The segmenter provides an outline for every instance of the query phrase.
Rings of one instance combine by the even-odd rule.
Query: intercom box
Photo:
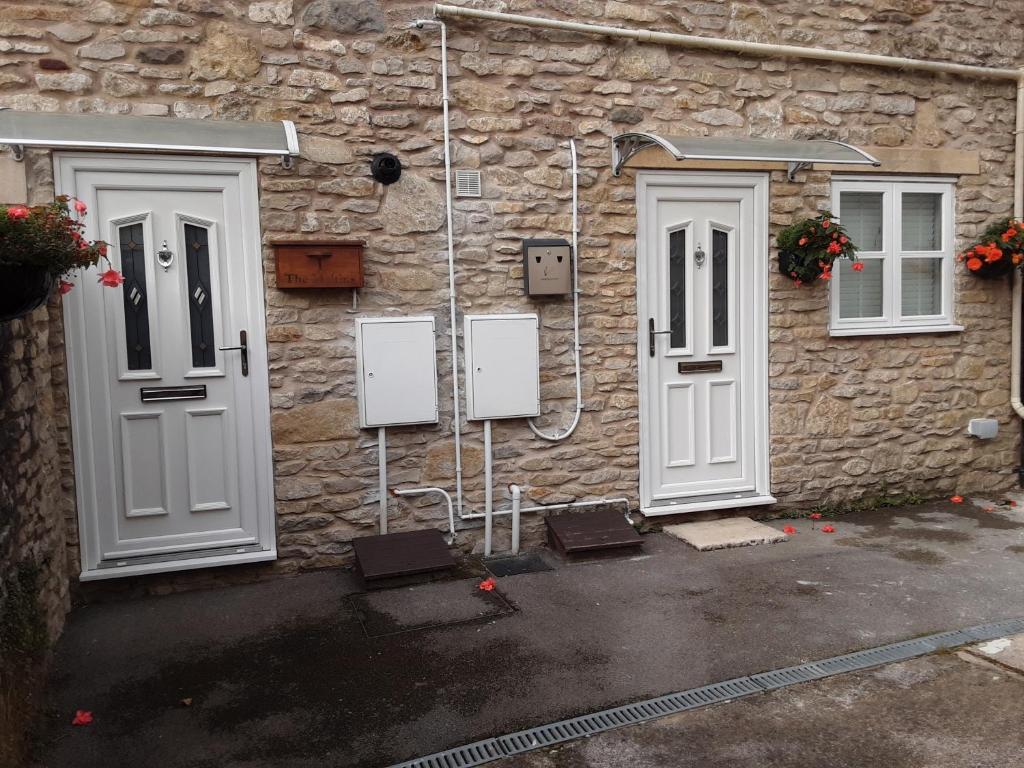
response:
[[[572,248],[565,239],[524,239],[523,244],[525,291],[528,296],[563,295],[571,292],[571,261],[573,257]]]
[[[356,346],[357,380],[360,426],[364,428],[408,424],[436,423],[438,419],[438,400],[434,317],[360,318],[356,319]]]

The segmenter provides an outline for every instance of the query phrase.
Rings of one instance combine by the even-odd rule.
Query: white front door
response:
[[[644,514],[651,515],[772,503],[768,485],[767,386],[767,177],[739,174],[639,173],[637,185],[638,226],[637,239],[640,386],[641,502]]]
[[[269,409],[261,255],[257,215],[254,162],[99,155],[59,155],[56,163],[58,192],[79,198],[88,205],[87,237],[110,242],[110,259],[126,280],[119,289],[100,287],[93,270],[80,276],[64,302],[84,578],[98,578],[274,558],[274,542]]]

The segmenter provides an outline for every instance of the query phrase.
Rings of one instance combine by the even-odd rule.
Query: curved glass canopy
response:
[[[790,179],[799,170],[817,163],[879,166],[881,162],[861,149],[842,142],[830,140],[807,140],[734,137],[689,137],[667,136],[644,132],[630,132],[615,136],[613,140],[613,175],[619,176],[623,166],[633,155],[649,147],[661,147],[677,160],[763,161],[788,163]]]

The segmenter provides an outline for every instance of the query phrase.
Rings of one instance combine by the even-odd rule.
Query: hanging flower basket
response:
[[[798,285],[814,283],[817,279],[826,280],[831,279],[831,270],[837,258],[846,258],[855,262],[853,269],[860,271],[864,266],[856,261],[856,247],[838,221],[830,212],[826,211],[817,217],[806,219],[788,226],[779,233],[776,239],[779,250],[779,270]]]
[[[73,285],[63,279],[75,271],[95,266],[102,260],[107,261],[107,244],[101,241],[87,241],[83,235],[86,207],[84,203],[61,196],[49,204],[30,207],[24,205],[0,206],[0,322],[24,316],[46,301],[55,283],[59,285],[61,294],[67,293]],[[115,269],[110,268],[99,276],[102,284],[115,287],[123,283],[123,277]]]
[[[958,254],[957,260],[963,263],[970,274],[985,279],[996,279],[1008,276],[1024,262],[1024,222],[1010,218],[1004,218],[995,222],[984,231],[978,243]]]
[[[0,322],[16,319],[33,311],[47,300],[53,287],[53,279],[44,267],[21,267],[0,265]]]

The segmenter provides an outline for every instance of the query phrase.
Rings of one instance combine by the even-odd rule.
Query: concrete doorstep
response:
[[[687,523],[665,526],[662,531],[685,542],[700,551],[704,551],[780,542],[787,540],[787,535],[780,530],[746,517],[738,517],[711,521]]]

